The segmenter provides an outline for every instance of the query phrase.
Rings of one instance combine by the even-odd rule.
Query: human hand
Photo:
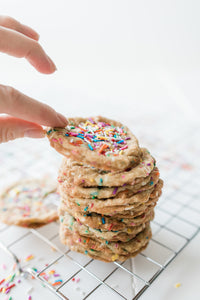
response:
[[[67,119],[62,115],[56,112],[54,109],[47,105],[33,99],[21,93],[12,87],[0,85],[0,113],[8,114],[5,116],[0,116],[0,143],[9,141],[17,138],[26,137],[39,138],[44,137],[44,131],[41,125],[56,127],[65,127],[67,124]],[[6,53],[13,56],[21,58],[26,58],[40,73],[49,74],[53,73],[56,69],[55,65],[45,52],[38,42],[39,36],[32,28],[22,24],[10,17],[0,16],[0,52]]]

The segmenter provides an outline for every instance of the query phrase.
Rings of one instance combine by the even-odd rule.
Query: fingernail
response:
[[[52,71],[56,71],[57,69],[56,65],[54,63],[51,58],[47,55],[47,58],[48,60]]]
[[[57,113],[58,118],[59,122],[63,125],[61,126],[64,127],[68,124],[68,121],[66,117],[59,113]]]
[[[43,138],[45,137],[45,133],[44,129],[42,132],[42,130],[34,129],[30,129],[24,132],[24,137],[37,138]]]

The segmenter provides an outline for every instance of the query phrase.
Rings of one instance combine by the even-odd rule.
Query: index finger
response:
[[[56,67],[52,60],[49,57],[45,52],[38,42],[16,31],[5,28],[4,28],[0,26],[0,52],[6,53],[13,56],[21,58],[26,58],[39,72],[47,74],[53,73],[56,69]]]

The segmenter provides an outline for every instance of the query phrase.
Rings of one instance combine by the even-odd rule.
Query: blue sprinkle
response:
[[[124,143],[124,140],[119,140],[121,141],[117,141],[118,144]]]
[[[92,152],[93,150],[93,148],[89,143],[88,146],[89,147]]]
[[[88,206],[84,208],[84,211],[87,211],[88,210]]]
[[[102,185],[103,184],[103,180],[104,179],[100,178],[100,182],[99,185]]]
[[[65,136],[69,136],[70,135],[66,133]]]
[[[106,241],[106,245],[107,244],[110,242]]]
[[[153,181],[152,182],[151,180],[150,185],[153,185]]]
[[[89,251],[85,250],[85,254],[89,253],[87,252]]]
[[[102,224],[105,224],[105,218],[102,217]]]

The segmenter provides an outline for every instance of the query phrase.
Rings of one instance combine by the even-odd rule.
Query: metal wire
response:
[[[35,229],[31,229],[27,232],[6,246],[0,241],[0,247],[10,255],[11,255],[18,267],[19,271],[23,274],[29,274],[42,283],[53,293],[59,298],[65,300],[70,300],[67,294],[65,295],[62,288],[75,276],[82,270],[83,270],[98,282],[97,286],[81,299],[86,299],[90,296],[102,285],[118,295],[123,299],[127,299],[125,295],[116,288],[110,285],[107,280],[119,270],[128,273],[133,278],[141,282],[142,286],[133,299],[134,300],[138,299],[148,287],[152,285],[154,281],[174,259],[191,241],[200,231],[200,226],[196,224],[193,220],[189,221],[179,214],[186,208],[200,215],[200,210],[194,209],[191,205],[191,201],[183,203],[175,198],[179,191],[175,188],[169,187],[173,190],[169,194],[160,204],[156,209],[156,216],[160,213],[164,213],[169,217],[167,221],[163,223],[161,223],[155,219],[152,223],[159,227],[151,241],[156,247],[160,246],[169,251],[170,255],[167,260],[163,263],[147,254],[145,251],[139,254],[146,262],[149,262],[155,266],[156,270],[148,280],[146,280],[144,275],[139,274],[135,271],[131,271],[122,263],[114,262],[115,268],[102,280],[87,268],[93,261],[91,258],[84,266],[74,259],[69,255],[70,250],[63,252],[52,240],[58,237],[57,233],[50,239]],[[49,261],[47,266],[46,266],[37,273],[31,267],[22,267],[18,258],[11,249],[15,244],[24,240],[28,235],[33,235],[35,236],[46,244],[54,248],[59,254],[58,258]],[[62,283],[59,287],[55,288],[40,275],[51,266],[63,259],[65,257],[73,263],[77,265],[80,269],[64,281]],[[176,236],[182,239],[183,243],[179,249],[174,249],[169,244],[164,244],[156,237],[158,233],[162,231],[163,229]],[[187,225],[192,226],[194,230],[193,234],[189,237],[179,232],[174,227],[173,229],[167,226],[174,220],[178,220],[183,222]],[[173,202],[181,206],[175,213],[172,213],[166,209],[166,203],[172,203],[171,197],[173,196]],[[176,180],[176,177],[183,171],[178,167],[174,167],[173,172],[171,172],[169,177]],[[180,185],[187,186],[190,182],[180,179],[179,178]],[[163,153],[159,159],[160,163],[166,164],[164,158],[165,154]],[[0,229],[0,234],[8,230],[8,225]],[[189,190],[187,193],[191,200],[196,199]],[[200,173],[195,173],[197,180],[200,179]],[[163,203],[165,204],[165,208],[162,207]],[[192,173],[191,178],[195,175]]]

